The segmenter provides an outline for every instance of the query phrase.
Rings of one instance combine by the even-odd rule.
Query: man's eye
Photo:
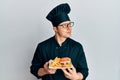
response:
[[[66,28],[66,25],[63,25],[64,28]]]

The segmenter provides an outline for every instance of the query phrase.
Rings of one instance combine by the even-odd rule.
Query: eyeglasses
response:
[[[61,26],[66,29],[66,28],[71,27],[75,26],[74,25],[74,22],[69,22],[71,23],[67,23],[58,25],[59,26]]]

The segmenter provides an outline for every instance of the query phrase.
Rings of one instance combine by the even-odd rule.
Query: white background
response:
[[[73,33],[71,38],[72,38],[79,42],[83,45],[86,55],[89,68],[90,69],[89,74],[87,80],[120,80],[120,0],[0,0],[0,80],[37,80],[30,72],[29,66],[30,68],[32,57],[33,59],[34,52],[38,43],[54,35],[54,32],[53,32],[51,23],[45,18],[49,11],[55,7],[57,5],[66,2],[70,4],[72,10],[69,15],[71,18],[71,20],[75,22],[75,27],[73,27]]]

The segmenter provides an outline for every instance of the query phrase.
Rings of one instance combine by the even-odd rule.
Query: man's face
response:
[[[60,23],[57,27],[53,27],[56,29],[54,29],[57,35],[61,37],[66,38],[70,37],[72,32],[72,28],[73,22],[67,21]]]

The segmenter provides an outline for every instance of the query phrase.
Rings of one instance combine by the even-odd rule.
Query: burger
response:
[[[65,57],[60,59],[60,63],[63,69],[64,68],[71,68],[72,65],[71,60],[69,57]]]

